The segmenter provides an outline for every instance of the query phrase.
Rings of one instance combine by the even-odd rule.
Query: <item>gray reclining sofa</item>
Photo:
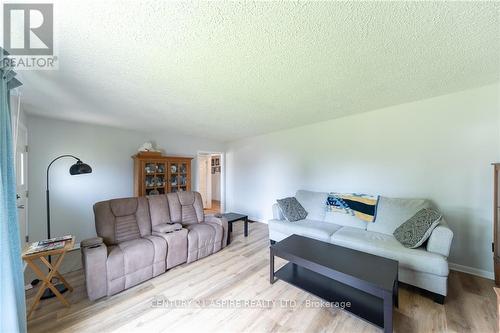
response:
[[[96,232],[98,237],[81,241],[83,262],[88,296],[90,300],[112,295],[134,286],[160,274],[171,268],[184,263],[189,263],[205,257],[217,252],[226,246],[228,229],[227,219],[204,215],[201,195],[196,192],[178,192],[153,196],[116,199],[95,203],[94,209]]]

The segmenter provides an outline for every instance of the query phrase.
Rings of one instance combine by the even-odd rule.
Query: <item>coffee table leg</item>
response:
[[[272,247],[270,247],[270,284],[273,284],[275,280],[274,277],[274,252]]]
[[[247,237],[248,237],[248,218],[245,218],[244,223],[244,236]]]
[[[228,221],[228,226],[227,241],[227,245],[229,245],[231,241],[232,225],[232,223]]]
[[[394,297],[393,293],[387,293],[384,298],[383,307],[385,308],[383,309],[384,315],[384,332],[387,333],[392,333],[393,331],[393,301]]]
[[[394,303],[395,307],[398,308],[399,308],[399,304],[398,285],[398,279],[396,279],[394,283],[393,291]]]

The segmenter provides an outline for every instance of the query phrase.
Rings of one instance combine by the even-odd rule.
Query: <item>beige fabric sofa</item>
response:
[[[181,264],[192,262],[219,251],[226,246],[228,227],[227,220],[204,215],[201,196],[198,192],[179,192],[155,196],[116,199],[95,203],[94,209],[96,232],[98,237],[81,241],[83,262],[88,296],[92,300],[115,294],[165,272],[166,270]]]
[[[453,237],[453,233],[443,218],[433,231],[430,237],[421,247],[414,249],[409,249],[400,244],[393,236],[394,230],[421,209],[433,207],[432,203],[425,199],[414,199],[392,198],[381,196],[378,203],[376,220],[372,223],[367,223],[347,214],[328,212],[325,204],[329,193],[300,190],[294,195],[308,213],[306,219],[293,222],[286,221],[282,215],[277,204],[273,204],[273,214],[274,218],[268,221],[269,229],[269,235],[271,242],[279,241],[293,234],[304,236],[399,261],[399,280],[434,293],[434,299],[440,303],[444,303],[444,298],[447,294],[447,281],[449,272],[448,259]]]

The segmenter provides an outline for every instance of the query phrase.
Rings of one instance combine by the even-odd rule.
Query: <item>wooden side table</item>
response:
[[[67,252],[74,247],[75,240],[74,236],[72,239],[65,241],[64,247],[58,249],[27,254],[28,246],[22,251],[22,258],[40,279],[42,283],[28,312],[28,319],[30,318],[40,301],[45,289],[49,288],[55,295],[65,306],[69,307],[70,304],[52,283],[52,278],[56,277],[65,285],[68,290],[72,292],[74,290],[59,272],[58,270]],[[49,270],[48,274],[44,276],[44,273],[35,262],[38,258]],[[51,264],[45,257],[58,255],[58,257],[54,264]]]

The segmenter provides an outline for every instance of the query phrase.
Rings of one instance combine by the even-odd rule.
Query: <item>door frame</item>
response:
[[[25,133],[25,144],[24,153],[25,158],[23,162],[25,173],[23,177],[26,189],[24,194],[25,196],[24,200],[25,228],[24,227],[25,234],[21,235],[21,244],[23,245],[29,241],[29,218],[28,214],[29,210],[29,202],[28,191],[29,187],[28,170],[28,163],[29,155],[26,149],[28,146],[28,140],[29,136],[27,127],[23,122],[18,122],[18,126],[15,135],[17,136],[16,140],[15,155],[15,163],[17,167],[17,164],[19,139],[19,135],[21,131]],[[16,168],[16,193],[17,191],[17,176],[18,171]]]
[[[207,154],[199,153],[197,157],[198,179],[198,186],[198,191],[202,197],[203,205],[204,209],[212,209],[212,193],[211,188],[212,184],[211,173],[211,155]]]
[[[196,182],[196,186],[195,188],[199,193],[200,189],[200,183],[199,166],[198,164],[200,155],[220,155],[220,170],[221,168],[220,175],[220,207],[221,213],[225,213],[226,201],[226,173],[225,156],[225,152],[211,151],[197,151],[196,160],[196,170],[195,174]]]

